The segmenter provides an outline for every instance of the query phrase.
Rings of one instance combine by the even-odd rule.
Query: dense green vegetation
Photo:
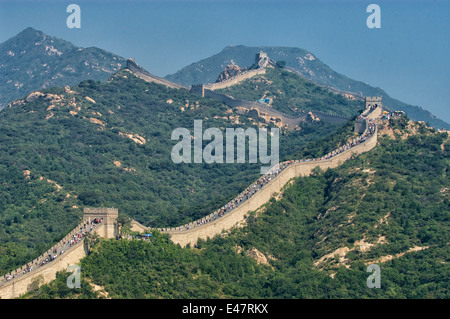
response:
[[[272,107],[290,115],[301,114],[301,111],[309,111],[313,110],[318,111],[351,117],[357,114],[363,107],[361,101],[349,101],[341,95],[332,93],[316,84],[282,68],[276,67],[274,68],[268,68],[265,74],[255,76],[240,83],[232,86],[225,89],[217,90],[217,92],[228,94],[236,98],[253,101],[264,98],[268,98],[272,99]]]
[[[392,139],[385,135],[377,148],[345,163],[341,167],[323,172],[317,171],[312,176],[296,179],[294,183],[286,188],[281,199],[270,201],[261,212],[251,214],[246,227],[233,230],[229,235],[199,242],[196,248],[179,248],[155,230],[150,241],[102,241],[81,263],[83,278],[101,286],[113,298],[380,298],[449,298],[450,269],[449,264],[449,191],[450,181],[448,176],[450,143],[447,133],[438,133],[421,126],[420,133],[404,139]],[[26,297],[47,298],[68,296],[63,273],[56,282]],[[367,265],[371,263],[378,263],[381,271],[381,289],[367,287]],[[255,249],[265,255],[268,264],[259,264],[247,253]],[[343,259],[333,256],[332,252],[344,246],[349,249]],[[79,298],[91,298],[90,288],[73,292]],[[331,253],[331,259],[317,264],[321,257]],[[374,245],[366,249],[360,247],[361,240]],[[392,260],[378,261],[381,256],[395,256]],[[412,247],[420,247],[424,250],[407,252]]]
[[[227,236],[198,242],[195,248],[181,248],[155,230],[150,241],[101,240],[81,263],[83,280],[81,289],[69,289],[66,284],[68,273],[60,273],[55,281],[39,288],[36,280],[27,298],[100,298],[89,283],[100,285],[113,298],[438,298],[449,298],[449,179],[448,175],[450,142],[447,135],[418,125],[416,134],[403,139],[400,133],[395,140],[384,136],[376,149],[327,172],[316,171],[312,176],[298,179],[286,188],[281,199],[270,201],[261,211],[252,213],[245,228],[235,229]],[[204,127],[249,127],[259,124],[241,115],[238,125],[228,107],[217,101],[142,81],[126,71],[119,71],[106,84],[90,80],[68,89],[54,88],[44,90],[44,95],[24,98],[0,113],[0,276],[38,256],[68,233],[80,221],[83,206],[118,207],[122,220],[129,216],[151,227],[175,226],[203,216],[227,202],[259,176],[259,164],[174,164],[169,157],[176,142],[169,137],[174,128],[183,127],[192,131],[194,119],[202,119]],[[29,28],[0,46],[3,67],[1,76],[0,105],[40,87],[77,83],[84,78],[104,79],[124,61],[110,53],[94,48],[82,49]],[[361,103],[351,102],[281,68],[276,68],[224,91],[241,99],[256,100],[265,95],[274,99],[272,106],[288,114],[311,109],[352,116],[361,109]],[[343,144],[352,134],[352,121],[341,127],[321,122],[302,123],[299,131],[283,131],[280,140],[280,160],[318,157]],[[275,48],[262,48],[270,56],[298,69],[305,74],[312,70],[318,82],[361,90],[365,95],[382,95],[386,105],[396,104],[382,90],[364,87],[333,72],[305,50],[286,48],[275,54]],[[369,289],[366,285],[366,263],[380,262],[382,274],[382,289]],[[221,58],[240,51],[242,60],[233,58],[241,67],[253,64],[255,48],[235,47],[223,51]],[[442,124],[423,109],[399,104],[411,117]],[[203,81],[196,75],[191,83],[213,82],[219,72],[215,68],[222,63],[209,59],[204,74],[215,77],[212,81]],[[409,125],[406,119],[390,120],[391,127],[405,133]],[[339,76],[339,82],[323,82],[331,74]],[[256,251],[267,263],[260,264],[252,257]],[[339,257],[337,251],[345,251],[345,256]]]
[[[20,97],[34,90],[56,86],[74,85],[84,80],[90,79],[103,81],[108,79],[111,75],[125,65],[125,59],[106,51],[94,47],[86,48],[80,48],[66,41],[45,34],[32,28],[27,28],[19,34],[0,44],[0,109],[11,101]]]
[[[224,66],[234,63],[241,67],[250,67],[254,62],[255,54],[261,51],[266,52],[271,59],[275,61],[284,61],[287,67],[293,68],[299,71],[307,78],[319,84],[332,87],[342,91],[355,92],[364,96],[383,96],[383,105],[394,110],[404,110],[413,120],[428,122],[436,128],[441,128],[450,129],[450,124],[445,122],[431,114],[430,112],[420,107],[407,104],[390,97],[383,89],[371,86],[361,81],[356,81],[336,72],[311,53],[303,49],[291,47],[268,46],[254,47],[248,47],[243,45],[227,46],[219,53],[207,58],[191,64],[173,74],[165,76],[168,80],[185,85],[204,83],[212,83],[216,81],[218,75]]]
[[[83,207],[88,206],[118,207],[120,213],[134,218],[143,224],[155,227],[175,226],[205,216],[225,203],[254,181],[259,175],[260,164],[174,164],[171,159],[171,149],[178,141],[171,141],[171,133],[175,128],[184,127],[193,132],[194,119],[203,119],[203,130],[209,127],[249,127],[253,121],[241,115],[239,124],[232,124],[234,113],[224,113],[230,109],[218,101],[190,95],[187,91],[173,89],[140,80],[127,71],[121,71],[105,84],[91,80],[80,83],[67,92],[60,88],[47,89],[44,96],[20,100],[11,108],[4,109],[0,114],[0,232],[0,274],[5,273],[35,258],[70,231],[80,220]],[[299,131],[283,132],[280,138],[280,160],[294,156],[307,144],[323,136],[331,136],[338,127],[327,123],[304,123]],[[125,135],[144,137],[145,145],[136,142]]]

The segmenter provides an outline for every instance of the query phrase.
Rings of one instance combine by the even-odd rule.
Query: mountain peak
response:
[[[167,75],[165,78],[173,82],[186,86],[197,83],[212,83],[216,81],[217,75],[221,73],[226,66],[230,64],[236,64],[242,66],[249,66],[253,63],[255,54],[260,51],[264,51],[273,61],[284,61],[286,66],[296,70],[306,78],[322,86],[328,87],[345,93],[369,96],[383,96],[383,105],[392,110],[400,110],[405,111],[408,116],[415,120],[421,120],[429,123],[436,128],[441,128],[450,129],[450,124],[443,121],[422,108],[407,104],[390,97],[383,89],[373,87],[366,83],[351,79],[334,71],[311,52],[304,49],[294,47],[272,46],[267,46],[251,47],[243,45],[229,45],[218,53],[210,57],[191,64],[173,74]]]
[[[19,98],[34,90],[56,86],[72,85],[88,79],[99,80],[105,80],[124,66],[126,60],[109,52],[96,48],[85,50],[63,39],[48,35],[41,31],[28,27],[10,39],[0,44],[0,64],[2,68],[0,75],[0,110],[12,100]]]
[[[28,27],[26,28],[17,35],[17,36],[25,34],[36,33],[43,33],[42,31],[34,29],[33,27]]]
[[[22,31],[15,36],[10,39],[17,39],[26,38],[26,39],[41,38],[42,36],[46,36],[47,35],[43,32],[39,30],[37,30],[31,27],[28,27]]]

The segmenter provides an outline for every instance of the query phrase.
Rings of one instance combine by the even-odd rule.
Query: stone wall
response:
[[[361,134],[365,131],[367,127],[366,122],[365,120],[361,118],[357,118],[355,121],[355,125],[354,132]]]
[[[167,80],[156,76],[150,73],[135,63],[133,59],[128,59],[127,62],[127,69],[132,72],[138,77],[148,82],[152,82],[165,85],[166,86],[172,88],[183,89],[187,89],[189,88],[183,86],[176,83],[171,82]]]
[[[150,229],[150,227],[147,227],[134,220],[131,220],[131,231],[136,231],[140,233],[143,233]]]
[[[365,106],[366,110],[373,106],[382,107],[382,97],[366,97],[365,100]]]
[[[234,97],[229,96],[206,89],[205,88],[204,93],[205,97],[210,97],[219,100],[225,104],[233,108],[238,107],[245,108],[249,110],[253,109],[257,109],[260,114],[263,113],[273,117],[277,117],[281,119],[283,124],[287,124],[289,128],[293,128],[301,122],[306,120],[307,114],[302,115],[297,117],[292,117],[285,114],[277,110],[267,106],[261,103],[242,100],[233,98]]]
[[[188,244],[193,245],[197,242],[199,238],[205,239],[213,237],[232,228],[244,219],[249,212],[254,211],[269,201],[275,193],[279,193],[282,189],[292,178],[309,175],[315,167],[319,167],[323,170],[330,168],[335,168],[353,156],[370,150],[376,146],[377,140],[377,130],[375,133],[364,142],[331,158],[326,160],[305,162],[300,162],[292,164],[285,169],[271,181],[249,199],[235,209],[212,222],[197,226],[195,221],[188,225],[192,228],[188,230],[176,230],[179,228],[171,228],[164,232],[170,233],[171,240],[175,243],[185,247]],[[214,214],[211,214],[204,219],[210,219]]]
[[[327,113],[320,111],[319,111],[314,110],[310,112],[317,117],[322,121],[323,121],[331,123],[342,123],[346,122],[350,120],[350,117],[346,117],[346,116],[329,113]]]
[[[16,298],[27,292],[28,287],[37,276],[42,275],[45,284],[56,278],[56,273],[63,270],[67,270],[68,265],[76,264],[86,255],[84,249],[84,238],[77,243],[66,250],[63,254],[56,257],[56,259],[37,269],[35,265],[47,257],[46,253],[29,263],[35,268],[30,272],[22,275],[7,282],[4,281],[5,276],[0,277],[0,298],[7,299]],[[107,238],[115,238],[118,213],[118,210],[114,208],[84,208],[83,222],[76,227],[58,243],[48,250],[49,253],[56,247],[63,247],[66,242],[70,240],[75,233],[81,228],[85,221],[92,220],[95,218],[103,218],[103,222],[94,226],[93,232],[97,233],[100,237]],[[22,272],[23,266],[11,272],[14,274]]]
[[[59,256],[53,261],[41,267],[23,275],[19,278],[9,281],[0,288],[0,299],[10,299],[19,297],[28,291],[28,288],[35,278],[42,275],[44,283],[48,283],[56,278],[56,273],[67,269],[69,265],[77,264],[86,254],[84,248],[84,238],[82,240],[67,250],[63,255]]]
[[[200,84],[196,85],[192,85],[190,89],[190,93],[203,97],[204,97],[204,86],[203,84]]]
[[[223,89],[241,82],[245,80],[260,74],[264,74],[266,73],[266,69],[264,68],[260,68],[262,69],[254,69],[246,71],[236,76],[224,81],[216,83],[205,84],[205,88],[214,91],[214,90]]]
[[[97,232],[100,237],[107,238],[115,238],[117,234],[117,227],[118,209],[114,208],[84,208],[83,217],[83,221],[91,221],[95,218],[103,218],[103,223],[104,227],[98,230]]]

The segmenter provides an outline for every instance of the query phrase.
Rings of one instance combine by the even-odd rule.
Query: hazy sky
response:
[[[298,47],[308,50],[336,71],[354,79],[382,88],[393,97],[410,104],[422,106],[450,124],[450,0],[402,1],[395,0],[309,1],[242,0],[200,1],[185,0],[171,1],[10,1],[0,0],[0,42],[7,40],[29,26],[83,47],[96,46],[124,57],[134,57],[138,63],[154,74],[161,76],[173,73],[187,65],[220,52],[226,46],[240,44],[250,46],[285,46]],[[81,29],[69,29],[66,25],[67,14],[66,9],[71,2],[81,6]],[[371,2],[381,7],[381,29],[369,29],[366,24],[367,14],[366,9]]]

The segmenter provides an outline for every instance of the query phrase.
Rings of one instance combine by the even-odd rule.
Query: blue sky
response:
[[[0,0],[0,43],[30,26],[51,35],[62,38],[82,47],[96,46],[124,57],[134,57],[137,62],[156,75],[163,76],[173,73],[187,65],[220,52],[225,46],[242,44],[247,46],[274,45],[298,47],[308,50],[336,71],[354,79],[382,88],[393,97],[410,104],[422,106],[450,124],[450,0],[402,0],[384,0],[296,1],[252,0],[194,1],[190,0],[166,1],[77,1],[10,1]],[[73,2],[81,7],[81,29],[70,29],[65,25],[68,14],[65,9]],[[381,29],[369,29],[366,24],[367,15],[366,8],[373,2],[381,7]]]

